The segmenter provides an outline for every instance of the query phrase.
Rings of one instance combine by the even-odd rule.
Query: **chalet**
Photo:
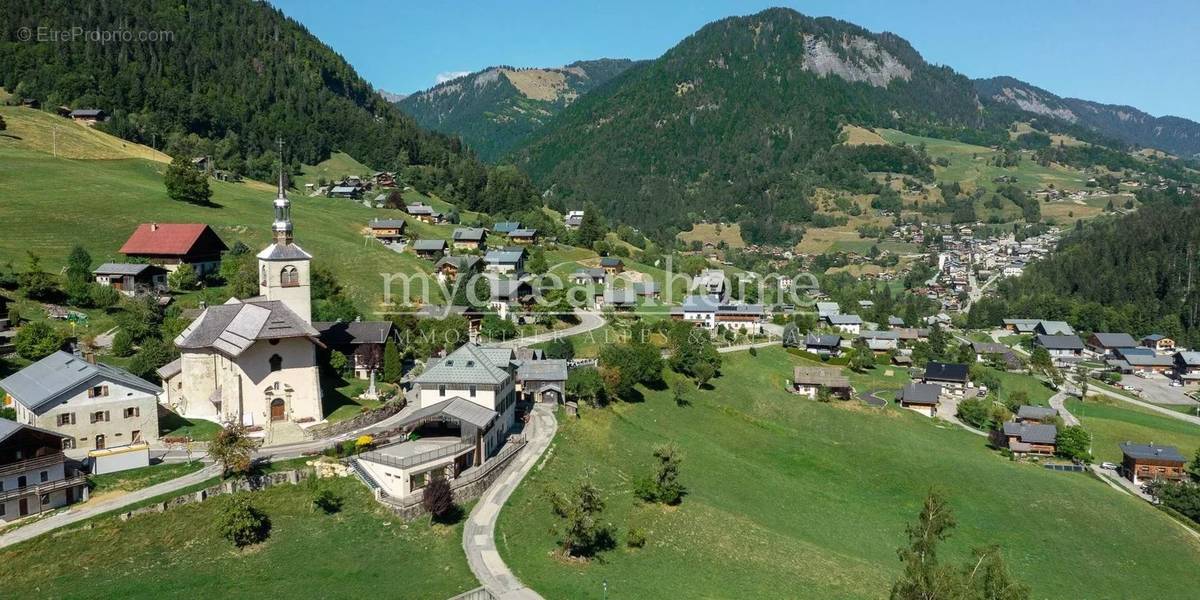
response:
[[[624,272],[624,265],[622,259],[615,257],[602,257],[600,260],[600,267],[604,269],[607,274],[614,275]]]
[[[576,211],[569,211],[564,217],[564,225],[567,229],[572,230],[578,229],[582,224],[584,216],[584,211]]]
[[[201,277],[219,269],[222,253],[228,250],[227,246],[209,226],[202,224],[174,224],[146,223],[138,226],[119,251],[127,257],[163,267],[168,271],[172,272],[182,264],[190,264]]]
[[[490,307],[502,318],[508,318],[510,308],[517,307],[530,307],[534,300],[532,286],[528,282],[515,279],[489,279],[491,290]]]
[[[1142,338],[1141,342],[1141,346],[1148,348],[1160,353],[1170,353],[1175,351],[1176,346],[1174,340],[1163,335],[1159,334],[1151,334]]]
[[[468,342],[441,359],[430,359],[428,368],[414,379],[414,393],[411,412],[407,412],[391,426],[401,428],[403,442],[388,445],[356,456],[352,464],[381,494],[401,500],[411,498],[417,501],[423,489],[434,479],[455,479],[485,467],[509,442],[509,434],[515,423],[517,396],[515,390],[516,365],[513,350],[501,348],[484,348]]]
[[[96,282],[100,285],[113,288],[128,296],[133,296],[139,293],[158,293],[167,291],[167,271],[159,266],[141,263],[105,263],[92,271]]]
[[[1035,319],[1003,319],[1003,324],[1006,329],[1014,333],[1023,334],[1033,334],[1041,320]]]
[[[729,291],[728,282],[724,271],[717,269],[704,269],[695,279],[692,285],[692,289],[706,295],[715,295],[724,298]]]
[[[911,367],[913,363],[912,356],[909,354],[903,354],[897,353],[891,356],[891,363],[894,365],[904,367]]]
[[[457,249],[470,250],[483,250],[485,246],[487,231],[482,228],[456,228],[453,233],[452,238],[452,246]]]
[[[911,383],[904,386],[897,395],[897,400],[902,407],[933,417],[936,413],[944,389],[939,385],[927,383]]]
[[[888,326],[891,328],[901,328],[905,327],[905,323],[903,319],[897,316],[893,315],[888,317]]]
[[[1056,335],[1048,334],[1038,334],[1034,339],[1033,346],[1045,348],[1055,363],[1062,364],[1078,361],[1082,358],[1084,347],[1082,340],[1078,336],[1071,334]]]
[[[862,330],[863,320],[857,315],[849,315],[833,314],[825,317],[825,322],[830,326],[842,332],[854,335],[858,335]]]
[[[831,315],[841,314],[840,306],[835,302],[816,302],[815,304],[818,315],[818,319],[822,319],[822,320]]]
[[[207,156],[200,156],[192,159],[191,163],[196,169],[206,174],[211,173],[213,166],[212,160]]]
[[[685,297],[681,306],[671,310],[672,318],[696,323],[711,331],[721,327],[746,331],[752,333],[761,333],[761,324],[765,319],[766,312],[763,306],[755,304],[723,303],[720,297],[713,295],[702,296],[694,295]]]
[[[846,400],[850,398],[853,391],[848,378],[842,374],[841,370],[836,368],[795,366],[793,372],[793,392],[800,395],[815,399],[822,389],[827,390],[831,395]]]
[[[499,235],[508,235],[512,232],[521,228],[521,223],[516,221],[497,222],[492,228],[492,232]]]
[[[1140,485],[1144,482],[1157,480],[1180,481],[1185,478],[1184,465],[1187,459],[1174,446],[1160,446],[1153,444],[1136,444],[1127,441],[1119,444],[1123,454],[1121,473],[1136,485]]]
[[[369,223],[371,235],[385,244],[393,244],[402,241],[407,224],[403,219],[372,219]]]
[[[434,270],[440,280],[451,282],[455,282],[460,275],[464,275],[468,276],[480,270],[482,265],[483,259],[477,256],[466,255],[460,256],[444,256],[437,261],[434,266]]]
[[[21,98],[21,104],[23,107],[36,109],[41,107],[40,101],[34,98]]]
[[[643,282],[635,283],[633,287],[634,291],[640,296],[648,298],[658,298],[660,295],[659,287],[656,281],[648,280]]]
[[[1089,336],[1086,342],[1087,348],[1094,353],[1101,356],[1115,356],[1118,349],[1133,348],[1138,346],[1137,342],[1132,336],[1127,333],[1111,333],[1097,332]]]
[[[583,285],[592,284],[604,284],[607,276],[606,272],[600,268],[584,268],[576,271],[572,276],[572,281],[577,284]]]
[[[90,126],[106,120],[107,116],[106,111],[99,109],[77,109],[70,111],[69,116],[73,121]]]
[[[923,383],[935,384],[939,385],[946,391],[953,394],[962,394],[969,384],[969,370],[967,365],[937,362],[932,361],[927,363],[922,379]]]
[[[371,175],[371,180],[376,186],[390,188],[396,187],[395,173],[389,172],[376,172]]]
[[[879,353],[884,353],[889,352],[898,348],[899,335],[893,331],[863,331],[858,335],[858,339],[865,340],[868,348],[874,352]]]
[[[513,243],[523,245],[531,245],[537,242],[538,233],[536,229],[528,228],[522,228],[511,231],[508,235],[508,239]]]
[[[421,203],[416,203],[405,206],[405,212],[423,223],[434,224],[445,222],[445,215],[429,206]]]
[[[424,239],[413,242],[413,250],[419,256],[426,258],[432,258],[444,254],[447,249],[447,241],[438,239]]]
[[[1121,373],[1163,373],[1175,367],[1175,358],[1169,355],[1161,355],[1143,347],[1134,349],[1122,349],[1118,358],[1108,360],[1107,364],[1118,369]]]
[[[860,309],[864,311],[868,311],[874,308],[874,302],[870,300],[861,300],[857,302]]]
[[[637,296],[633,289],[627,288],[614,289],[608,288],[601,294],[597,296],[596,303],[598,308],[609,308],[619,311],[626,311],[631,310],[636,307],[637,301]]]
[[[1038,322],[1034,330],[1034,334],[1050,336],[1075,336],[1075,331],[1066,322],[1060,321],[1047,321],[1043,320]]]
[[[1030,454],[1043,455],[1053,455],[1056,449],[1057,427],[1052,424],[1010,421],[1004,424],[1002,433],[1006,446],[1013,454],[1024,455]]]
[[[348,367],[353,371],[355,378],[368,379],[372,371],[382,368],[384,348],[389,340],[397,343],[400,341],[397,329],[391,321],[364,321],[338,322],[313,322],[311,326],[318,331],[320,340],[327,348],[341,352],[350,359]]]
[[[522,275],[527,253],[521,247],[502,249],[492,250],[487,252],[483,259],[485,271],[490,273],[517,276]]]
[[[568,377],[568,366],[566,360],[539,358],[541,359],[521,359],[516,374],[516,389],[522,399],[533,401],[560,404],[565,401],[565,388]]]
[[[810,332],[806,335],[804,343],[806,351],[822,356],[838,357],[841,352],[841,338],[836,335],[819,335]]]
[[[0,522],[7,522],[88,499],[89,485],[85,475],[67,463],[63,450],[68,437],[55,432],[0,418]]]
[[[1174,360],[1174,369],[1177,376],[1180,380],[1186,384],[1193,384],[1200,383],[1200,352],[1194,351],[1180,351],[1173,356]]]
[[[1020,423],[1041,423],[1052,422],[1058,415],[1058,411],[1054,408],[1025,405],[1019,406],[1016,414],[1014,420]]]
[[[899,337],[899,340],[903,343],[909,344],[921,341],[927,340],[930,332],[929,328],[899,328],[895,330]]]
[[[362,192],[362,188],[357,186],[347,185],[338,185],[330,188],[328,194],[329,197],[355,199],[361,198]]]
[[[158,396],[162,391],[159,387],[117,367],[93,363],[63,351],[58,351],[34,363],[0,382],[0,387],[7,391],[16,412],[16,420],[21,423],[53,431],[66,437],[61,448],[82,456],[86,451],[156,441],[158,437]]]

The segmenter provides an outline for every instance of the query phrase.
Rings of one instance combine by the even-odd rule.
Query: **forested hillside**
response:
[[[1151,202],[1134,214],[1119,218],[1099,219],[1082,226],[1063,240],[1060,250],[1051,257],[1031,264],[1020,278],[1001,282],[998,299],[985,299],[974,306],[969,317],[972,326],[996,325],[1003,317],[1031,317],[1067,320],[1083,331],[1127,331],[1139,335],[1159,332],[1190,346],[1200,345],[1200,200],[1195,196],[1152,197],[1141,195]]]
[[[586,61],[578,61],[560,68],[530,68],[520,69],[504,66],[492,67],[442,83],[428,90],[410,95],[397,102],[403,111],[413,116],[422,127],[460,136],[483,160],[493,161],[503,156],[574,101],[634,65],[633,61],[626,59],[601,59]]]
[[[305,28],[266,3],[241,0],[170,3],[145,0],[83,4],[66,0],[0,0],[0,84],[18,97],[36,98],[46,107],[62,105],[105,109],[112,117],[100,127],[126,139],[176,153],[202,152],[212,154],[219,168],[270,180],[277,138],[282,136],[290,163],[317,164],[337,149],[376,169],[411,169],[421,181],[452,198],[473,201],[488,183],[489,173],[452,137],[423,131],[414,121],[377,93],[344,59],[312,35]],[[69,29],[72,25],[86,29],[170,32],[169,40],[148,42],[96,43],[41,43],[16,41],[19,27]]]
[[[811,211],[806,199],[808,190],[834,177],[843,179],[862,171],[842,157],[829,155],[842,123],[851,122],[952,134],[976,128],[982,119],[971,81],[948,68],[928,65],[906,41],[890,33],[876,34],[836,19],[807,17],[789,9],[771,9],[752,16],[728,18],[706,26],[650,64],[627,71],[601,89],[580,99],[537,133],[515,157],[541,187],[554,189],[550,201],[574,208],[592,201],[616,219],[666,233],[695,221],[698,215],[737,221],[749,212],[784,221],[802,221]]]
[[[1063,98],[1043,89],[1010,77],[995,77],[975,80],[981,101],[988,106],[1009,106],[1032,114],[1055,119],[1124,143],[1158,149],[1184,156],[1200,155],[1200,123],[1175,116],[1155,117],[1133,107],[1105,104],[1074,98]]]

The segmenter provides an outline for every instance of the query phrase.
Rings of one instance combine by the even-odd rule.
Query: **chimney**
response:
[[[96,358],[95,351],[89,348],[83,351],[83,357],[86,362],[90,364],[96,364]]]

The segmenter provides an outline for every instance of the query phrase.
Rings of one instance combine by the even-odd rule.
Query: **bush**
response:
[[[647,540],[645,531],[641,527],[630,526],[628,530],[626,544],[631,548],[643,548]]]
[[[357,438],[354,443],[354,450],[356,454],[371,450],[375,445],[374,437],[368,434],[364,434]]]
[[[424,488],[422,499],[422,505],[430,514],[435,521],[443,522],[456,511],[452,491],[448,480],[441,478],[435,478]]]
[[[344,500],[329,489],[320,489],[313,494],[312,503],[314,508],[320,510],[326,514],[334,514],[341,511]]]
[[[55,352],[61,348],[65,340],[51,325],[43,321],[36,321],[23,326],[17,333],[14,340],[14,346],[18,355],[29,360],[39,360]]]
[[[128,357],[134,353],[132,336],[127,329],[121,329],[114,335],[112,343],[111,351],[114,356],[121,357]]]
[[[249,495],[245,493],[238,493],[228,497],[221,510],[218,520],[218,526],[221,534],[239,548],[258,543],[266,539],[269,534],[271,524],[267,515],[252,505]]]

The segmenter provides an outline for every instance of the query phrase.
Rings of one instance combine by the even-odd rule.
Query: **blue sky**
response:
[[[604,57],[655,58],[706,23],[726,16],[750,14],[771,6],[785,5],[814,16],[831,16],[851,21],[873,31],[892,31],[907,39],[929,62],[946,64],[971,77],[1011,75],[1062,95],[1135,106],[1155,115],[1172,114],[1200,121],[1200,35],[1200,2],[1173,0],[1139,3],[1108,0],[1009,0],[1005,2],[947,1],[833,1],[603,0],[586,2],[566,0],[427,0],[423,2],[277,0],[275,4],[344,56],[364,77],[380,88],[405,94],[432,86],[440,76],[502,64],[518,66],[558,66],[575,60]]]

